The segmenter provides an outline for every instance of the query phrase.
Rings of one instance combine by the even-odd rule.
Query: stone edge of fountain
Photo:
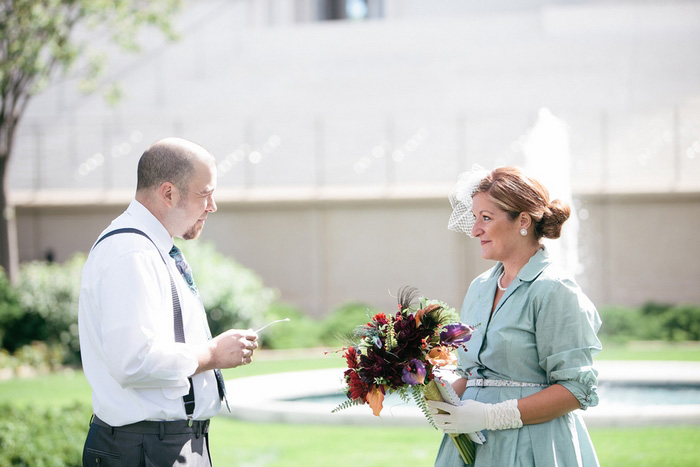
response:
[[[373,416],[368,406],[355,406],[332,414],[327,405],[308,402],[288,400],[302,397],[341,393],[343,368],[271,374],[226,381],[229,402],[232,413],[222,408],[221,415],[249,421],[275,423],[346,425],[425,426],[427,422],[421,413],[413,407],[398,405],[385,407],[380,418]],[[663,405],[645,406],[643,411],[637,407],[607,406],[603,403],[581,412],[587,426],[610,427],[662,425],[700,425],[700,404],[686,405]],[[700,362],[626,361],[602,361],[595,364],[601,382],[618,382],[664,384],[700,384]]]

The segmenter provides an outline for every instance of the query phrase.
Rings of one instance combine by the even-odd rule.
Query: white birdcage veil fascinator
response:
[[[470,170],[459,175],[458,180],[449,195],[449,200],[452,206],[453,211],[448,222],[448,229],[457,232],[463,232],[470,236],[475,222],[475,218],[472,212],[472,208],[473,202],[472,197],[475,193],[480,182],[491,172],[476,164]]]

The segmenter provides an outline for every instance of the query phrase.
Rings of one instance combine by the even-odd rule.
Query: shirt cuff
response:
[[[178,366],[182,365],[183,371],[186,376],[184,377],[173,386],[163,388],[163,392],[164,396],[170,399],[178,399],[189,393],[190,386],[189,377],[195,373],[199,365],[199,362],[193,352],[187,351],[182,354],[182,361],[180,361]]]
[[[598,396],[595,390],[595,386],[591,387],[578,381],[569,380],[571,381],[561,381],[556,383],[563,386],[575,396],[579,402],[582,410],[585,410],[589,407],[593,407],[597,405],[599,400]]]

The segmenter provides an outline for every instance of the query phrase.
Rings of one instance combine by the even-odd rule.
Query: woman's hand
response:
[[[428,400],[426,403],[430,409],[430,412],[437,427],[446,433],[472,433],[486,429],[487,425],[486,404],[471,400],[461,401],[461,405],[455,406],[444,402],[432,401]]]
[[[445,433],[472,433],[486,429],[495,430],[518,428],[523,426],[518,409],[518,402],[515,398],[498,404],[489,404],[471,400],[461,401],[460,405],[456,406],[442,402],[432,401],[426,401],[436,425]]]

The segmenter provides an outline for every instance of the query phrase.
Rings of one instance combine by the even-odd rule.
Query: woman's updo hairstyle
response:
[[[549,201],[549,192],[541,183],[525,174],[519,167],[501,167],[495,169],[484,178],[477,187],[475,193],[487,193],[497,207],[507,212],[511,220],[515,220],[522,211],[529,214],[533,221],[535,237],[538,241],[542,237],[554,239],[560,237],[563,223],[570,217],[570,208],[568,204],[560,200]]]

